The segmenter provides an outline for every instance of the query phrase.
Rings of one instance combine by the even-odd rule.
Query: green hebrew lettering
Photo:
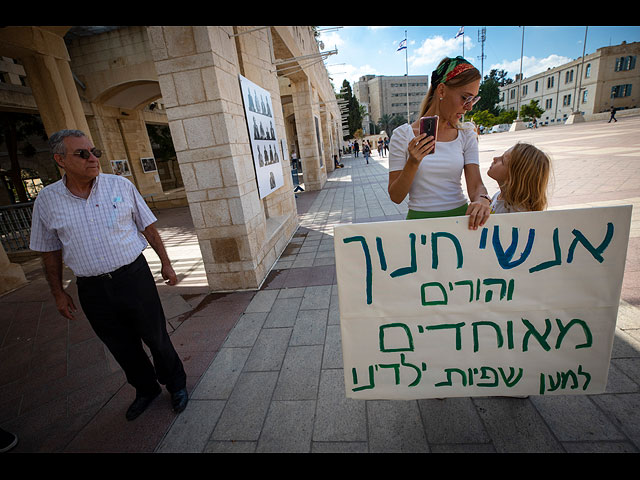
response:
[[[575,325],[579,325],[582,329],[585,335],[586,340],[585,343],[575,346],[575,350],[576,349],[592,347],[592,335],[590,330],[586,322],[580,319],[572,319],[565,327],[562,323],[560,319],[556,319],[556,322],[560,331],[556,344],[555,348],[559,350],[562,341],[570,328]]]
[[[478,330],[478,326],[482,325],[487,326],[493,327],[496,333],[497,344],[497,348],[501,348],[503,344],[503,337],[502,332],[500,328],[496,323],[489,321],[480,321],[472,323],[473,329],[474,347],[473,351],[477,352],[479,349]]]
[[[426,326],[424,330],[434,330],[449,329],[451,328],[456,329],[456,350],[461,350],[461,329],[465,324],[465,322],[461,322],[456,324],[443,324],[430,326]]]
[[[448,297],[445,288],[438,282],[429,282],[421,285],[421,298],[423,306],[434,305],[446,305],[448,301]],[[431,287],[429,286],[434,286],[439,288],[442,294],[443,299],[439,300],[435,300],[427,301],[426,296],[426,288]]]
[[[379,340],[380,352],[394,352],[413,351],[414,349],[413,339],[410,331],[407,325],[402,323],[393,323],[380,326],[379,331]],[[407,345],[403,347],[389,348],[385,346],[385,331],[392,328],[395,329],[400,328],[406,335]]]
[[[545,319],[545,333],[541,335],[536,329],[528,320],[523,318],[522,321],[528,330],[523,337],[523,341],[522,345],[523,352],[528,350],[528,341],[531,336],[537,339],[540,344],[545,351],[549,351],[551,348],[548,343],[546,339],[551,331],[551,323],[549,319]]]

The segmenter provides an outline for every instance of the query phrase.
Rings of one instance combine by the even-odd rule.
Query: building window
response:
[[[611,90],[611,98],[617,98],[629,96],[631,95],[632,85],[630,84],[623,84],[625,85],[621,85],[613,86]]]
[[[584,91],[582,95],[582,102],[583,104],[587,103],[588,99],[588,90],[584,90]]]
[[[547,78],[547,88],[553,88],[554,86],[554,81],[555,77],[552,76]]]
[[[574,73],[573,69],[571,70],[566,72],[565,77],[565,83],[571,83],[573,80],[573,73]]]
[[[586,65],[585,74],[585,78],[590,78],[591,69],[591,65],[590,63]]]
[[[527,95],[528,91],[528,85],[524,85],[522,88],[522,95],[525,96]]]
[[[512,89],[510,92],[510,99],[514,99],[515,98],[516,90],[517,89]]]
[[[553,100],[551,99],[547,99],[545,102],[545,109],[548,110],[552,108]]]
[[[536,81],[535,84],[535,92],[538,92],[539,86],[539,81]]]
[[[636,56],[628,56],[616,58],[615,67],[615,71],[624,71],[631,70],[635,68]]]
[[[567,95],[564,95],[563,100],[563,106],[569,106],[571,103],[571,94]]]

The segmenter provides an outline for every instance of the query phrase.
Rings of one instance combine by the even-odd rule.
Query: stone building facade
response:
[[[239,80],[240,75],[268,91],[273,105],[276,135],[289,150],[281,153],[286,160],[294,150],[301,160],[305,190],[322,189],[341,145],[341,116],[312,27],[188,26],[66,27],[0,27],[0,56],[14,60],[24,70],[23,78],[13,72],[10,81],[23,84],[12,89],[0,88],[0,108],[11,111],[28,111],[40,115],[48,135],[63,128],[76,128],[85,131],[102,151],[101,166],[104,173],[113,173],[113,162],[128,163],[128,178],[155,207],[189,205],[211,291],[258,289],[297,228],[297,212],[289,162],[281,162],[285,185],[264,198],[259,198]],[[165,192],[156,172],[144,171],[142,159],[154,156],[146,125],[155,123],[169,126],[184,188]],[[308,58],[320,60],[309,64]]]
[[[602,112],[607,112],[613,105],[618,109],[635,109],[640,107],[640,64],[636,65],[636,59],[640,53],[640,42],[634,42],[599,48],[595,52],[562,65],[501,87],[499,107],[506,110],[516,110],[518,105],[528,104],[532,100],[538,100],[538,105],[545,110],[539,122],[545,125],[564,123],[571,120],[573,112],[579,111],[586,121]]]

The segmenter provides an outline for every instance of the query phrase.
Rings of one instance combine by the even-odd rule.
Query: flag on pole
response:
[[[459,36],[464,35],[464,26],[461,26],[458,32],[454,38],[458,38]]]
[[[406,46],[406,39],[405,39],[401,41],[397,50],[398,51],[408,48]]]

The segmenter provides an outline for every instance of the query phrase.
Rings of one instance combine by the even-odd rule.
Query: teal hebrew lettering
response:
[[[534,242],[535,234],[535,229],[529,229],[527,243],[524,250],[519,259],[515,260],[512,260],[518,245],[518,227],[512,227],[512,242],[505,252],[500,241],[499,229],[499,225],[494,226],[493,238],[492,242],[497,259],[500,265],[504,269],[511,269],[523,263],[528,257],[531,251]]]
[[[417,271],[416,254],[416,233],[409,233],[410,241],[410,266],[399,268],[392,272],[390,275],[393,278],[400,276],[406,275]]]
[[[559,237],[558,228],[555,228],[553,234],[553,244],[555,259],[551,260],[541,263],[529,269],[529,272],[532,273],[555,266],[561,264],[561,249],[559,243]]]
[[[407,325],[402,323],[393,323],[380,326],[379,331],[379,340],[380,352],[392,352],[413,351],[414,347],[413,338],[409,329]],[[406,346],[398,346],[394,348],[387,347],[385,343],[385,333],[387,329],[401,329],[406,336]]]
[[[438,282],[428,282],[421,285],[421,300],[423,306],[434,305],[446,305],[448,301],[447,293],[444,287]],[[431,300],[427,301],[426,289],[432,286],[438,287],[442,294],[442,298],[438,300]]]
[[[603,240],[598,247],[594,247],[579,230],[575,229],[571,231],[575,237],[569,248],[568,252],[567,263],[572,263],[574,255],[575,249],[578,243],[582,244],[593,257],[601,264],[604,260],[602,254],[609,244],[613,236],[614,230],[613,224],[609,222],[607,225],[607,231]]]
[[[379,258],[381,269],[381,270],[386,271],[387,269],[387,265],[385,256],[382,243],[382,239],[380,237],[376,237],[376,246]]]
[[[371,257],[367,243],[366,239],[362,236],[354,236],[352,237],[344,238],[343,241],[345,244],[358,241],[361,242],[363,250],[365,256],[366,268],[366,277],[365,281],[367,305],[372,303],[372,268]]]
[[[462,248],[458,239],[453,234],[446,232],[434,232],[431,234],[432,250],[432,268],[437,269],[439,264],[438,251],[438,238],[447,238],[451,240],[455,248],[457,257],[457,263],[456,268],[458,269],[462,268],[463,264],[463,257]]]

